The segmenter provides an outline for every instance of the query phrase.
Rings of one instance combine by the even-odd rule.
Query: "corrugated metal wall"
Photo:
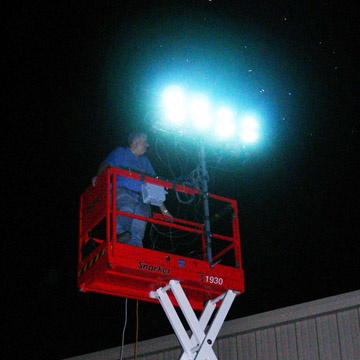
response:
[[[231,321],[225,322],[216,342],[214,348],[219,360],[356,360],[360,360],[360,290],[350,293],[290,307]],[[138,360],[178,360],[181,354],[181,349],[175,335],[168,336],[145,341],[138,344]],[[100,359],[112,360],[119,359],[120,349],[114,348],[91,354],[76,357],[71,360],[96,360]],[[134,344],[123,347],[123,360],[129,360],[134,358]]]
[[[266,360],[272,359],[283,360],[336,360],[360,360],[360,350],[359,309],[351,309],[340,312],[316,317],[285,324],[238,334],[234,336],[225,337],[218,339],[218,355],[219,359]]]

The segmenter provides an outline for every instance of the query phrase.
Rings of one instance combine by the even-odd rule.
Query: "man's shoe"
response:
[[[116,235],[116,239],[118,243],[128,243],[131,239],[132,235],[130,231],[126,231],[122,233]]]

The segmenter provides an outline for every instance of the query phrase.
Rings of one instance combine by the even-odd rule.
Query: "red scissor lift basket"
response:
[[[244,292],[244,279],[241,260],[237,205],[236,201],[208,193],[209,198],[219,201],[232,208],[232,236],[211,233],[212,239],[218,239],[225,244],[213,257],[210,263],[206,258],[206,241],[203,224],[176,218],[172,220],[159,213],[155,213],[149,218],[116,210],[116,176],[122,176],[158,185],[167,189],[196,196],[201,196],[199,190],[161,179],[148,176],[140,173],[116,168],[107,168],[97,179],[95,186],[91,186],[82,194],[80,204],[80,225],[78,271],[78,285],[81,291],[89,291],[153,302],[159,301],[151,295],[159,288],[166,286],[170,280],[178,280],[181,284],[192,307],[196,310],[202,310],[206,301],[221,295],[228,290],[233,290],[239,293]],[[112,241],[116,233],[116,215],[127,216],[159,225],[200,235],[203,255],[201,259],[188,257],[129,245]],[[101,222],[104,223],[104,234],[103,238],[92,237],[92,232]],[[231,266],[218,263],[223,256],[230,253],[234,258]],[[84,249],[90,240],[96,242],[97,246],[89,254],[84,255]],[[170,296],[171,303],[177,306],[175,298]]]

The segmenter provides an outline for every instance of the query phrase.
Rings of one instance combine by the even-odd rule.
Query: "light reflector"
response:
[[[240,137],[242,141],[246,143],[250,143],[254,142],[258,139],[259,135],[259,124],[254,117],[248,116],[247,116],[241,121],[240,126]]]
[[[175,124],[180,125],[185,121],[187,115],[186,112],[186,96],[182,88],[177,86],[168,86],[165,90],[162,96],[164,115],[167,120]]]
[[[204,94],[198,94],[193,96],[191,100],[190,99],[189,109],[191,121],[193,121],[195,126],[200,129],[205,129],[209,128],[212,122],[211,110],[211,106],[209,100]]]
[[[235,130],[234,115],[232,111],[230,109],[223,107],[218,110],[217,115],[217,120],[216,129],[215,129],[218,136],[222,138],[228,138],[232,136],[234,134]]]

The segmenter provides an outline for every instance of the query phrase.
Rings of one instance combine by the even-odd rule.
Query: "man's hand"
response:
[[[173,221],[173,217],[170,212],[166,209],[163,211],[162,210],[162,214],[165,216],[167,216],[171,218],[171,221]]]
[[[171,221],[173,221],[173,217],[169,211],[167,209],[164,204],[163,204],[159,206],[160,209],[162,214],[165,216],[170,217],[171,219]]]

